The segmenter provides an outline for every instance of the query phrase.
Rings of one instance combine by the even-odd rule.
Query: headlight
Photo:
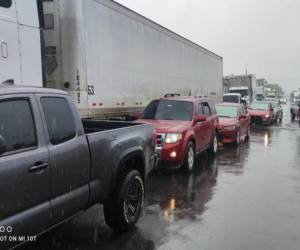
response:
[[[232,131],[236,130],[236,126],[234,125],[235,126],[230,126],[224,127],[224,131]]]
[[[268,113],[267,115],[265,115],[266,118],[270,118],[269,117]]]
[[[171,143],[175,143],[180,140],[182,139],[182,134],[176,133],[169,133],[171,134],[167,134],[165,141],[165,143],[169,144]]]

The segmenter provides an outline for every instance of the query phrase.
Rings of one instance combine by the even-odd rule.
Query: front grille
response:
[[[251,116],[251,121],[252,123],[256,123],[257,124],[262,123],[262,117],[260,116]]]
[[[157,148],[162,148],[164,144],[165,136],[165,134],[163,133],[157,133],[157,145],[156,143]]]

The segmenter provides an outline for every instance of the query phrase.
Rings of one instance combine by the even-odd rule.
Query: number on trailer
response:
[[[94,89],[94,85],[88,85],[88,95],[94,95],[95,94],[94,91],[95,93]]]

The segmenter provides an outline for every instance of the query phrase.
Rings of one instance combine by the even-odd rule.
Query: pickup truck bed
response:
[[[114,121],[96,120],[86,119],[82,119],[82,123],[86,134],[87,134],[104,131],[117,129],[122,128],[132,127],[141,124],[138,124],[130,122],[118,122]]]

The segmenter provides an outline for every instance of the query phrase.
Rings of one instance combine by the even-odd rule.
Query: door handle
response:
[[[48,163],[40,162],[38,162],[36,163],[28,169],[30,173],[42,172],[44,169],[48,167]]]

